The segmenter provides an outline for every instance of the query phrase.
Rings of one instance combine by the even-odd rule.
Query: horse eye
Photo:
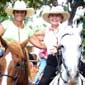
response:
[[[64,48],[64,46],[62,45],[59,47]]]
[[[67,71],[67,74],[70,78],[70,71]]]
[[[65,47],[62,45],[61,44],[58,48],[59,51],[61,49]]]
[[[82,44],[78,46],[80,47],[78,48],[82,48]]]
[[[20,67],[20,63],[16,63],[15,67]]]
[[[79,49],[82,50],[83,50],[83,49],[82,45],[79,45]]]
[[[60,47],[60,49],[61,51],[64,47],[62,44]]]

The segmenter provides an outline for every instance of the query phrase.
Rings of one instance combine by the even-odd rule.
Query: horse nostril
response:
[[[70,74],[68,70],[67,72],[67,76],[70,77]]]

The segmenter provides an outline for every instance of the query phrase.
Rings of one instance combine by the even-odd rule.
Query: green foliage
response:
[[[7,18],[7,15],[4,10],[6,2],[3,0],[4,1],[0,2],[0,22]]]
[[[83,45],[84,51],[83,54],[85,59],[85,16],[83,19],[83,28],[82,32],[83,38]]]
[[[44,4],[48,4],[48,5],[54,1],[51,0],[23,0],[29,5],[27,6],[32,7],[36,9],[39,8]],[[6,2],[14,2],[18,0],[0,0],[0,21],[2,21],[7,18],[7,16],[4,10],[5,6],[6,6]]]
[[[24,0],[27,4],[29,7],[33,7],[35,9],[42,7],[41,6],[46,4],[47,5],[53,4],[54,1],[57,1],[55,0]],[[0,22],[7,18],[7,16],[4,10],[5,6],[6,6],[6,2],[12,2],[12,3],[18,0],[0,0]],[[20,1],[21,1],[22,0],[20,0]]]

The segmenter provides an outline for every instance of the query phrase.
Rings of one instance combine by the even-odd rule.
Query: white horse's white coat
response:
[[[64,60],[64,64],[63,63],[62,66],[62,75],[61,73],[62,77],[62,79],[59,74],[54,79],[50,84],[51,85],[58,85],[58,80],[60,76],[59,85],[70,85],[68,84],[71,80],[72,81],[78,82],[75,84],[77,85],[81,85],[81,81],[80,76],[76,77],[77,74],[79,70],[78,69],[79,59],[81,56],[82,47],[81,49],[82,40],[80,34],[82,30],[82,24],[81,22],[78,26],[75,24],[74,24],[72,29],[71,26],[66,26],[68,27],[67,32],[65,36],[60,39],[62,40],[58,43],[64,47],[60,50],[62,50],[62,56]],[[70,76],[67,75],[67,69],[68,71]],[[64,82],[63,79],[66,81],[69,82],[67,83]],[[66,69],[64,65],[65,64],[67,68]]]

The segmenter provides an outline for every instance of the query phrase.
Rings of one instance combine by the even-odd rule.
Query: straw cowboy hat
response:
[[[49,23],[50,23],[49,20],[49,19],[48,15],[51,14],[62,14],[63,16],[63,21],[62,22],[67,20],[68,18],[69,20],[70,14],[68,12],[64,11],[63,7],[61,6],[55,6],[57,7],[53,7],[49,10],[45,10],[42,14],[43,19]]]
[[[21,10],[26,10],[27,12],[27,13],[26,17],[30,16],[34,13],[34,9],[32,8],[28,8],[26,7],[26,3],[23,1],[17,1],[15,2],[13,7],[9,7],[5,9],[5,10],[7,14],[12,16],[13,15],[13,11],[16,10],[23,11]]]

